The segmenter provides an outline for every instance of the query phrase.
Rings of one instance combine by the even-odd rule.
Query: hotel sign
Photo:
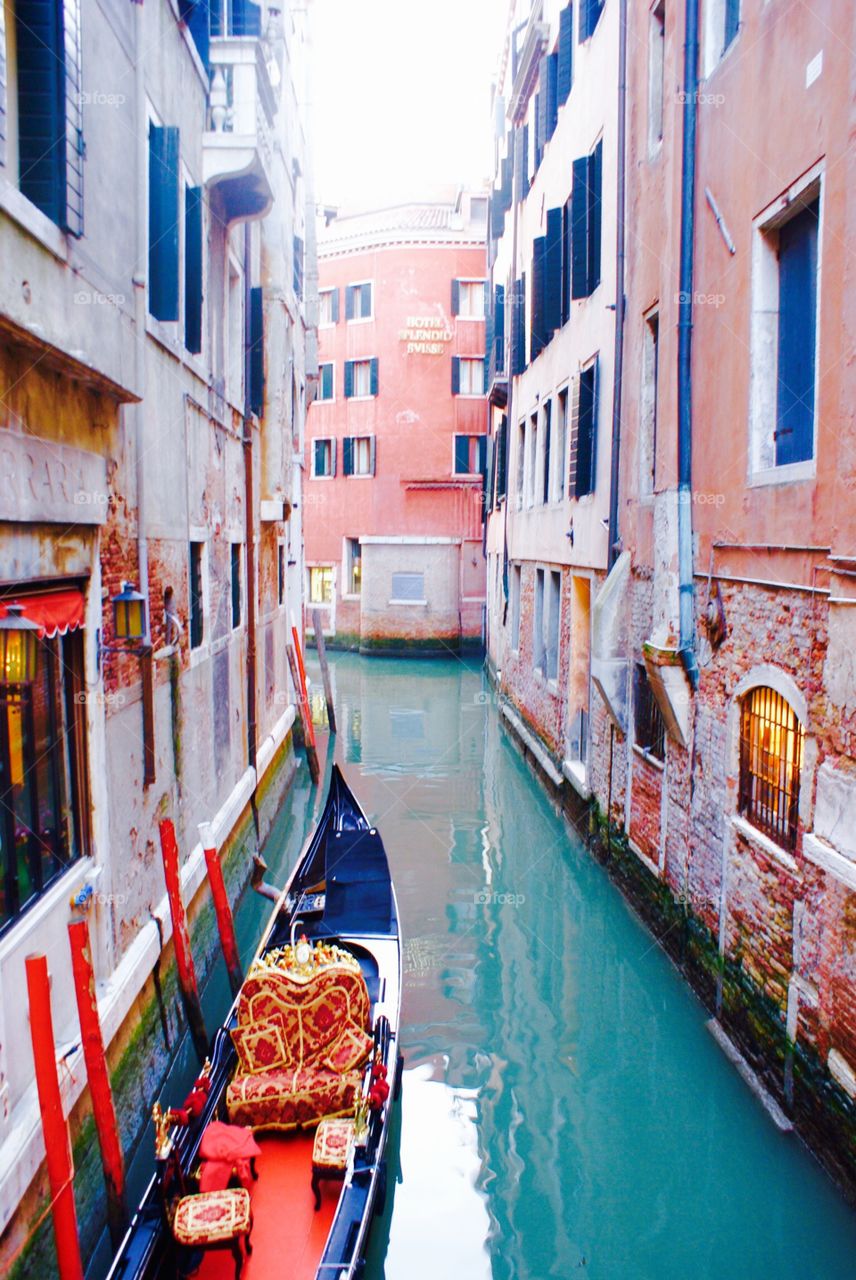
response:
[[[27,522],[45,522],[69,524],[102,524],[107,518],[109,496],[105,458],[91,452],[6,430],[0,430],[0,520]]]
[[[406,354],[444,355],[447,344],[453,339],[453,333],[446,320],[441,318],[411,316],[406,319],[406,325],[400,332],[400,339],[407,343]]]

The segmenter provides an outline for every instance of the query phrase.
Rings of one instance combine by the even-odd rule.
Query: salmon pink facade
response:
[[[369,652],[443,652],[481,643],[485,589],[482,520],[486,465],[485,336],[486,198],[462,192],[456,199],[336,218],[320,234],[319,283],[319,386],[309,417],[305,473],[304,517],[309,609],[321,609],[330,643]]]

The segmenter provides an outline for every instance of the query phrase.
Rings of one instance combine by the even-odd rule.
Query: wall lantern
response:
[[[9,684],[28,684],[34,681],[36,674],[39,626],[23,616],[23,605],[11,602],[7,607],[7,615],[0,620],[0,681]]]
[[[114,615],[114,632],[117,640],[138,641],[143,639],[146,633],[146,601],[144,596],[135,590],[131,583],[123,582],[121,592],[111,599]]]

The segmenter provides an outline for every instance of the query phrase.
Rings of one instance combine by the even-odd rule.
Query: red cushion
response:
[[[316,1068],[308,1068],[298,1071],[274,1071],[235,1077],[228,1087],[226,1098],[231,1123],[248,1125],[255,1129],[294,1129],[302,1126],[311,1127],[324,1117],[352,1114],[361,1076],[356,1072],[340,1075],[332,1071]]]
[[[249,1192],[243,1189],[222,1190],[185,1196],[178,1201],[172,1223],[173,1234],[180,1245],[201,1247],[234,1239],[248,1233],[251,1225]]]

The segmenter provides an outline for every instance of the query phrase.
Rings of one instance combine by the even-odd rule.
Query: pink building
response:
[[[485,594],[482,517],[486,469],[485,332],[486,196],[462,192],[454,199],[336,217],[319,235],[319,387],[308,419],[304,519],[309,607],[323,610],[330,643],[367,652],[440,652],[481,645]]]

